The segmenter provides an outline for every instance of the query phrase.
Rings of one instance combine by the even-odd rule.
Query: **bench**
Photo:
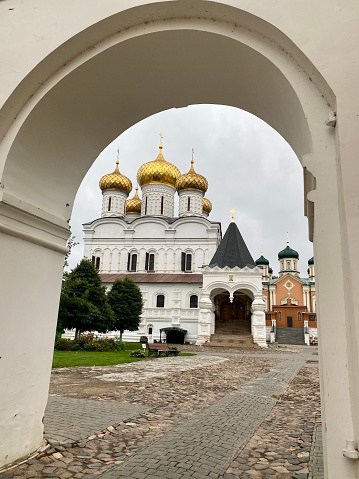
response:
[[[169,345],[165,343],[148,343],[148,347],[149,355],[154,354],[158,357],[162,354],[165,354],[167,357],[172,354],[176,356],[180,353],[179,352],[176,348],[167,346]]]

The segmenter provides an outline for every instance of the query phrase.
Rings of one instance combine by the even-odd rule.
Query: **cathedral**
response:
[[[132,181],[120,172],[118,159],[114,171],[103,176],[99,183],[102,194],[102,206],[101,217],[84,225],[84,256],[92,259],[104,285],[110,289],[114,281],[128,276],[141,288],[144,304],[139,331],[125,332],[123,338],[128,341],[138,341],[143,334],[151,341],[219,345],[255,344],[265,348],[269,342],[315,343],[317,335],[315,305],[314,259],[309,260],[308,279],[300,278],[298,268],[299,254],[288,246],[278,254],[280,272],[278,277],[274,277],[268,261],[262,256],[254,261],[233,218],[222,238],[221,223],[209,220],[212,204],[205,196],[209,182],[194,170],[193,154],[188,173],[182,174],[178,168],[165,159],[161,142],[157,158],[140,166],[136,179],[141,190],[141,198],[137,187],[133,196],[128,198],[132,190]],[[175,216],[175,195],[178,195],[178,212]]]

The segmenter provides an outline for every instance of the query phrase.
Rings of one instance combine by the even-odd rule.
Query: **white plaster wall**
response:
[[[57,313],[64,258],[64,254],[14,236],[0,233],[1,248],[0,253],[1,268],[0,287],[1,306],[0,363],[1,388],[0,409],[0,465],[7,464],[31,453],[43,444],[43,418],[47,400],[55,334]],[[13,285],[10,289],[6,288],[10,278]],[[34,335],[34,330],[42,333]]]
[[[181,272],[181,252],[192,253],[192,272],[197,273],[201,272],[200,268],[205,264],[207,258],[212,259],[220,239],[220,229],[218,224],[212,224],[207,219],[189,217],[178,220],[170,225],[162,219],[150,217],[143,217],[129,224],[118,218],[105,218],[97,219],[91,224],[84,224],[84,256],[90,258],[94,255],[101,258],[100,273],[115,272],[127,272],[127,253],[138,253],[138,265],[137,272],[145,272],[145,262],[146,252],[155,253],[155,272],[170,273],[176,273]],[[164,244],[164,239],[168,231],[172,232]]]

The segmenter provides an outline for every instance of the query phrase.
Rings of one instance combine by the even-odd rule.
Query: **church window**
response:
[[[309,321],[316,321],[316,316],[314,315],[309,315]]]
[[[164,210],[164,198],[165,197],[161,196],[161,214],[163,214]]]
[[[154,271],[155,256],[154,253],[146,253],[145,268],[146,271]]]
[[[128,257],[127,270],[130,271],[136,271],[137,267],[137,254],[135,253],[128,253]]]
[[[290,265],[290,261],[287,261],[287,269],[290,269],[291,263]]]
[[[111,201],[112,203],[111,199],[112,201],[111,197],[109,197],[108,206],[108,211],[111,211]]]
[[[190,308],[198,308],[198,296],[196,295],[191,295],[190,298]]]
[[[165,303],[165,296],[162,294],[158,294],[156,300],[156,307],[158,307],[163,308]]]
[[[270,321],[271,319],[271,314],[266,314],[265,317],[266,321]]]
[[[298,321],[301,321],[302,319],[302,317],[301,312],[298,312]]]
[[[145,202],[145,216],[147,213],[148,199],[146,195]]]
[[[181,270],[185,272],[191,272],[192,268],[192,254],[183,252],[181,255]]]
[[[187,204],[187,211],[189,212],[190,211],[191,203],[191,199],[192,198],[188,197]]]
[[[100,257],[96,257],[95,262],[95,267],[98,271],[100,268]]]

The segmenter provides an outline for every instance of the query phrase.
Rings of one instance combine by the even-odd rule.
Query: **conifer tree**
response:
[[[90,260],[84,259],[71,272],[66,275],[63,282],[58,315],[58,320],[64,328],[75,329],[75,337],[85,331],[97,331],[103,333],[113,329],[113,316],[111,308],[108,303],[105,289],[94,266]]]
[[[139,288],[134,281],[127,277],[122,280],[116,280],[113,285],[111,290],[108,293],[108,301],[114,314],[114,330],[115,330],[120,332],[120,337],[122,340],[122,335],[125,330],[134,331],[138,329],[141,320],[140,316],[142,312],[143,305],[142,294]]]

